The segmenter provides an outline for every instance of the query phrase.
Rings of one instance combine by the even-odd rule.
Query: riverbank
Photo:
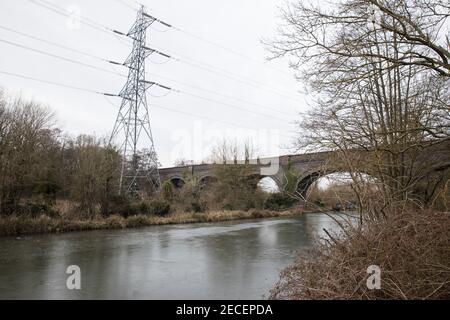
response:
[[[0,236],[18,236],[31,234],[60,233],[80,231],[105,230],[112,230],[162,225],[187,224],[198,223],[221,222],[237,220],[255,219],[298,216],[304,213],[300,210],[292,210],[279,212],[275,211],[259,210],[251,210],[247,212],[241,211],[219,211],[204,213],[176,213],[163,217],[139,215],[126,218],[116,215],[111,216],[107,218],[98,218],[87,220],[76,220],[65,218],[51,218],[44,215],[37,218],[10,217],[4,218],[0,218]]]
[[[330,238],[329,242],[323,242],[312,250],[300,253],[296,262],[282,272],[280,280],[271,293],[270,299],[297,300],[403,300],[450,299],[450,283],[449,279],[450,261],[450,212],[419,211],[415,211],[394,215],[384,219],[365,221],[363,228],[346,227],[344,236]],[[369,278],[369,274],[375,275],[381,271],[379,286],[375,288],[376,280],[373,276]]]

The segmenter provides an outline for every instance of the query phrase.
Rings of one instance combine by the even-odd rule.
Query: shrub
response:
[[[266,214],[260,211],[253,211],[251,214],[253,218],[258,219],[267,217],[266,216]]]
[[[245,201],[243,206],[242,209],[243,210],[247,212],[253,209],[257,208],[256,199],[252,198],[248,199],[246,200],[248,201]]]
[[[166,181],[162,184],[161,189],[161,196],[164,200],[168,201],[172,201],[174,197],[174,191],[172,185],[173,184],[169,181]]]
[[[207,209],[208,206],[206,201],[193,201],[191,204],[191,208],[194,213],[204,213]]]
[[[146,204],[147,208],[147,211],[142,213],[150,215],[163,216],[165,216],[169,214],[171,209],[171,204],[164,200],[152,200]]]
[[[126,225],[129,229],[130,228],[142,227],[150,225],[150,222],[148,217],[141,215],[135,215],[137,216],[130,217],[126,219]]]
[[[112,215],[105,220],[106,226],[110,229],[122,229],[126,227],[125,220],[120,216]]]
[[[223,206],[223,210],[229,211],[233,211],[234,209],[233,205],[228,203],[224,205]]]
[[[124,217],[132,216],[137,214],[137,208],[132,205],[130,200],[128,197],[119,195],[111,195],[109,203],[111,204],[109,206],[111,209],[108,208],[107,212],[102,213],[104,216],[108,216],[112,214],[118,214]]]
[[[143,201],[141,203],[137,205],[137,209],[136,211],[140,214],[149,214],[150,210],[151,210],[150,206],[147,202]]]
[[[41,181],[37,183],[36,183],[33,189],[33,193],[37,194],[35,195],[40,195],[45,203],[45,204],[50,206],[55,204],[56,200],[56,196],[59,191],[60,191],[61,187],[57,184],[53,182],[45,181]]]
[[[28,202],[18,208],[18,212],[20,217],[27,218],[36,218],[45,215],[51,218],[57,218],[60,216],[58,212],[52,208],[47,204],[42,202]]]
[[[264,204],[264,208],[268,210],[280,211],[285,210],[290,208],[296,203],[296,199],[285,194],[279,193],[274,193],[267,198]]]
[[[258,181],[252,175],[252,168],[248,165],[217,165],[213,167],[214,176],[218,179],[212,187],[212,191],[214,195],[214,201],[220,205],[222,205],[223,210],[248,210],[256,207],[256,200],[259,196],[256,186]]]
[[[200,212],[197,212],[193,214],[192,217],[195,221],[200,222],[207,222],[207,215],[199,213]]]
[[[308,300],[337,299],[398,299],[411,300],[434,299],[450,299],[449,267],[450,263],[450,217],[450,213],[412,212],[410,213],[394,215],[383,221],[364,221],[363,228],[355,227],[346,227],[344,236],[331,238],[308,253],[300,256],[296,263],[282,272],[281,280],[271,293],[271,299],[304,299]],[[381,283],[381,290],[369,290],[366,285],[367,268],[372,265],[380,266],[382,272]]]
[[[193,212],[195,213],[199,213],[203,211],[201,206],[200,203],[196,202],[192,202],[191,207]]]

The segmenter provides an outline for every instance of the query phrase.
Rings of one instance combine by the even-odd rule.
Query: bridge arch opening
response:
[[[185,182],[183,178],[179,177],[172,177],[170,180],[171,183],[173,187],[177,189],[181,189],[185,184]]]
[[[278,184],[273,178],[269,177],[262,177],[264,178],[260,179],[257,185],[257,188],[265,193],[271,194],[280,193],[282,191]]]
[[[306,203],[327,209],[331,209],[336,211],[349,210],[354,210],[357,203],[357,198],[352,186],[354,182],[349,172],[328,172],[324,173],[316,172],[305,177],[299,181],[297,192],[306,202]],[[369,190],[376,192],[377,188],[376,181],[372,176],[363,173],[359,173],[358,177],[362,182],[367,184]]]

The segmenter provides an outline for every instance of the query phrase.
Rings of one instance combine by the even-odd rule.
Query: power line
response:
[[[130,9],[131,9],[131,10],[136,12],[137,10],[133,7],[125,2],[126,1],[118,0],[114,0],[117,2]]]
[[[259,82],[254,81],[242,80],[240,76],[238,77],[231,75],[230,74],[223,71],[217,71],[213,69],[221,70],[219,69],[210,67],[206,67],[199,64],[201,63],[195,63],[183,60],[184,59],[175,58],[175,60],[183,63],[195,68],[198,68],[217,75],[222,76],[234,81],[237,81],[243,84],[249,85],[253,87],[270,91],[273,93],[286,98],[294,101],[298,101],[298,100],[294,98],[279,92],[266,86],[267,85],[261,85],[257,83]]]
[[[164,110],[169,111],[173,113],[181,114],[187,116],[195,118],[205,119],[206,120],[225,124],[235,126],[233,127],[243,128],[254,129],[243,125],[228,121],[210,117],[205,116],[183,111],[173,108],[152,103],[151,106],[155,108]],[[106,97],[105,96],[105,100],[113,106],[117,108],[119,108],[120,107],[116,104],[112,102]]]
[[[63,45],[59,44],[55,42],[51,41],[38,37],[28,34],[0,25],[0,28],[7,31],[35,40],[60,48],[77,53],[78,54],[82,55],[98,60],[105,62],[109,62],[107,60],[95,55],[81,51],[77,49]]]
[[[214,74],[228,78],[235,81],[258,88],[263,88],[272,92],[273,93],[289,99],[298,100],[288,95],[290,93],[283,93],[275,89],[260,81],[255,80],[255,79],[225,70],[204,62],[176,53],[173,54],[178,57],[170,57],[174,60],[188,65],[192,67],[198,68]],[[172,26],[162,21],[157,19],[159,21],[170,28]],[[131,7],[125,3],[121,0],[115,0],[129,7]],[[121,33],[122,36],[128,36],[125,34]],[[168,51],[167,49],[159,49],[161,50]],[[136,12],[138,10],[132,9]],[[157,48],[154,44],[153,47]]]
[[[34,4],[64,17],[69,18],[71,17],[71,14],[67,13],[64,9],[50,2],[43,0],[38,0],[42,2],[43,3],[41,3],[36,0],[27,0]],[[111,29],[91,19],[89,19],[85,17],[78,17],[79,22],[93,29],[107,34],[111,36],[116,38],[113,33],[114,30]]]
[[[294,101],[298,101],[297,99],[290,96],[286,93],[282,93],[282,92],[275,89],[262,82],[231,72],[225,70],[204,62],[176,53],[172,53],[172,56],[167,57],[177,62],[179,62],[195,68],[203,70],[216,75],[254,87],[254,88],[266,90],[285,98],[290,99]],[[129,38],[126,34],[116,31],[114,32],[126,37],[131,43],[132,39]],[[169,51],[166,49],[158,49],[160,50]],[[157,46],[153,45],[153,47],[158,48]]]
[[[206,120],[233,126],[233,127],[240,128],[244,128],[252,130],[256,129],[243,125],[244,124],[239,124],[221,119],[214,118],[206,116],[196,114],[192,113],[161,105],[152,103],[151,106],[155,108],[165,110],[174,113],[180,114],[194,118],[198,118]],[[118,108],[119,106],[110,101],[106,96],[105,100],[113,106]],[[285,135],[280,135],[286,138],[292,138],[291,136]]]
[[[54,54],[41,50],[26,46],[13,42],[6,40],[0,38],[0,42],[1,42],[24,49],[44,55],[67,62],[74,64],[80,65],[86,67],[96,70],[126,78],[126,76],[120,73],[110,70],[99,67],[79,61]],[[245,112],[258,115],[285,122],[287,120],[275,117],[271,115],[247,109],[242,107],[212,99],[204,97],[199,95],[178,90],[173,90],[174,92],[178,92],[187,95],[200,99],[218,104],[220,104],[228,107],[245,111]],[[172,89],[156,84],[163,88],[172,90]],[[116,63],[111,61],[113,64],[124,65],[122,64]]]
[[[19,35],[38,41],[60,48],[82,55],[104,62],[112,63],[112,61],[103,58],[81,50],[71,47],[67,46],[32,35],[4,26],[0,25],[0,28]],[[216,91],[203,88],[189,84],[164,76],[155,74],[155,76],[196,89],[202,91],[207,92],[230,99],[253,105],[258,107],[277,112],[281,114],[290,115],[277,109],[262,105],[251,102],[228,95],[223,94]],[[162,54],[160,51],[155,51],[157,54]],[[116,74],[123,75],[116,71],[115,71]],[[164,57],[168,56],[163,54]],[[151,75],[150,73],[147,74]]]
[[[224,120],[209,117],[195,114],[171,108],[166,106],[162,106],[157,104],[152,104],[152,107],[169,111],[171,112],[180,114],[188,116],[195,118],[199,118],[224,124],[233,126],[239,128],[244,128],[252,130],[256,130],[253,128],[243,125]],[[292,139],[292,137],[284,134],[280,134],[280,136],[287,138]]]
[[[23,75],[0,70],[0,73],[6,75],[10,76],[24,79],[42,83],[55,86],[86,92],[95,94],[104,95],[109,95],[109,94],[98,92],[94,90],[89,89],[61,83],[46,80]]]
[[[38,4],[37,1],[39,1],[45,5],[45,6],[50,7],[54,10],[63,15],[67,17],[72,17],[71,13],[67,13],[65,9],[47,0],[29,0],[34,3]],[[76,18],[84,23],[88,24],[104,31],[112,31],[111,29],[101,23],[98,22],[94,20],[84,16],[78,16]]]
[[[241,83],[247,85],[260,89],[266,90],[271,92],[279,96],[298,102],[298,99],[291,96],[287,92],[285,93],[271,87],[264,83],[245,76],[240,75],[236,73],[230,72],[212,65],[174,52],[170,58],[175,61],[188,65],[192,67],[200,69],[216,75],[230,79]],[[161,49],[154,45],[152,46],[160,50],[169,51],[166,49]],[[131,40],[128,36],[122,33],[116,32],[126,37]]]
[[[209,117],[201,115],[198,115],[184,111],[177,110],[172,108],[155,104],[152,104],[152,108],[153,107],[169,111],[175,113],[186,115],[191,117],[205,119],[205,120],[212,121],[234,126],[235,127],[253,129],[249,127],[248,127],[238,124],[224,120]]]
[[[287,72],[280,70],[279,69],[272,66],[268,65],[263,62],[249,56],[245,54],[239,52],[235,50],[224,46],[220,44],[207,39],[177,27],[173,27],[175,30],[201,41],[211,45],[222,49],[233,54],[241,57],[245,59],[264,66],[264,67],[269,68],[292,78],[292,75]]]
[[[81,91],[106,97],[112,97],[116,95],[114,95],[93,90],[85,88],[62,83],[58,82],[50,81],[43,79],[24,75],[16,73],[7,72],[7,71],[0,70],[0,74],[4,74],[5,75],[32,81],[54,86],[61,87],[74,90]],[[201,118],[212,121],[220,122],[238,127],[245,127],[245,126],[231,122],[223,120],[195,114],[159,105],[151,104],[157,108],[164,109],[173,112],[181,114],[188,115],[192,117]],[[117,105],[113,104],[107,98],[106,100],[110,103],[117,107]],[[253,129],[248,127],[246,128]]]
[[[214,90],[208,89],[184,82],[165,76],[153,73],[146,73],[150,75],[150,76],[157,77],[188,87],[201,91],[202,91],[219,96],[229,99],[235,100],[244,103],[255,106],[261,108],[269,110],[288,116],[292,116],[292,115],[274,108],[270,107],[243,99],[237,98],[231,95],[224,94]]]
[[[231,48],[229,48],[219,43],[210,40],[196,34],[175,26],[172,26],[172,29],[189,36],[193,38],[208,44],[216,47],[240,57],[253,62],[254,63],[260,64],[267,68],[269,68],[291,78],[292,78],[292,74],[267,64],[263,62],[248,55]],[[132,1],[139,5],[143,4],[137,1]],[[127,6],[131,9],[131,4]],[[124,0],[116,0],[122,2]],[[138,9],[132,9],[136,11]]]
[[[284,122],[288,121],[288,120],[272,116],[272,115],[267,114],[253,111],[254,110],[246,109],[242,108],[228,103],[209,98],[179,90],[173,90],[176,92],[193,97],[199,99],[210,102],[226,106],[232,108],[242,110],[253,115],[257,114],[258,115],[269,118]]]
[[[226,77],[235,81],[258,88],[264,87],[264,90],[267,90],[282,97],[298,102],[298,99],[297,99],[270,87],[263,83],[241,75],[234,74],[203,62],[196,61],[195,59],[185,57],[182,59],[173,58],[178,61],[214,74]],[[118,40],[117,34],[127,36],[127,35],[118,31],[105,26],[91,19],[81,17],[80,22],[92,28],[112,35]],[[42,7],[48,9],[66,17],[70,17],[70,14],[66,13],[62,8],[46,0],[38,0],[45,4],[39,3],[35,0],[28,0],[33,3]],[[172,28],[176,30],[181,30],[155,17],[148,15],[150,17],[169,28]],[[121,3],[124,4],[124,1],[116,0]],[[138,11],[137,9],[133,9],[134,11]],[[202,67],[203,64],[206,67]]]
[[[89,64],[79,61],[68,58],[41,50],[30,47],[6,40],[0,38],[0,42],[5,43],[9,45],[28,50],[37,53],[44,55],[67,62],[83,66],[89,68],[108,73],[121,76],[122,77],[126,77],[125,75],[106,69]]]
[[[24,79],[45,84],[74,90],[83,91],[88,93],[100,95],[104,96],[107,101],[114,106],[119,107],[110,101],[107,97],[112,95],[85,88],[75,86],[42,79],[9,72],[0,70],[0,74],[4,74],[5,75]],[[161,109],[167,110],[172,112],[186,115],[197,118],[202,118],[211,121],[219,122],[238,127],[243,127],[243,126],[235,123],[213,118],[208,117],[182,111],[171,108],[153,104],[151,106]]]

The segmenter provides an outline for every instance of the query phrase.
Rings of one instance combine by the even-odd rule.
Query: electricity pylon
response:
[[[121,141],[120,150],[122,157],[120,172],[120,193],[137,194],[145,187],[150,187],[153,192],[158,192],[161,184],[158,166],[158,159],[154,144],[147,101],[146,90],[155,85],[168,90],[171,89],[154,82],[146,81],[145,59],[154,52],[170,58],[171,57],[158,51],[146,47],[146,32],[149,26],[156,21],[164,23],[146,13],[143,6],[138,13],[136,21],[130,31],[126,34],[115,32],[129,37],[133,40],[133,50],[123,65],[129,68],[127,82],[118,96],[122,98],[122,101],[115,125],[111,136],[110,143],[114,143],[116,139]]]

